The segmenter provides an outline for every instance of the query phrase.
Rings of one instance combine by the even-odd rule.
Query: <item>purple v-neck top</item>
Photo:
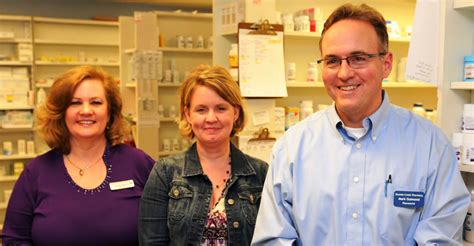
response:
[[[138,245],[137,227],[139,203],[143,188],[154,163],[153,159],[143,152],[126,145],[118,145],[106,149],[103,158],[107,168],[107,176],[102,184],[96,189],[86,190],[76,185],[69,176],[64,165],[62,154],[56,150],[52,150],[30,161],[15,185],[8,206],[3,230],[2,241],[4,245],[16,244],[27,245],[32,244],[36,246],[47,245]],[[115,190],[110,190],[110,184],[133,179],[134,187]]]

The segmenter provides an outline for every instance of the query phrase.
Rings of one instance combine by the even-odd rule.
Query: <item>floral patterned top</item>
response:
[[[201,240],[201,245],[220,246],[227,245],[228,236],[227,225],[227,218],[225,210],[224,200],[224,196],[222,196],[217,204],[208,212],[207,219],[204,230],[203,236]]]

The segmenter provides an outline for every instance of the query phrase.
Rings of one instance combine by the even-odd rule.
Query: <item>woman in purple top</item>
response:
[[[110,75],[106,74],[103,70],[87,66],[82,66],[70,70],[57,79],[50,90],[48,98],[38,111],[38,126],[46,142],[52,150],[32,160],[21,175],[14,188],[7,209],[2,238],[3,245],[138,245],[137,224],[139,201],[150,171],[154,162],[147,154],[122,143],[125,130],[124,120],[121,114],[122,102],[117,84]]]

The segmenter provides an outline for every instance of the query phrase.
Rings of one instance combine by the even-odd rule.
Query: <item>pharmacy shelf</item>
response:
[[[32,128],[0,128],[0,134],[9,133],[14,133],[27,132],[34,131],[34,129]]]
[[[473,1],[459,0],[454,0],[453,8],[456,9],[464,9],[474,11],[474,3]]]
[[[182,85],[179,83],[158,83],[158,87],[178,87]]]
[[[460,164],[458,165],[461,172],[463,172],[474,173],[474,165]]]
[[[91,40],[84,41],[72,40],[63,40],[43,39],[36,39],[34,40],[35,44],[64,45],[72,45],[91,46],[117,46],[118,48],[118,42],[103,42]]]
[[[8,176],[0,176],[0,182],[10,182],[18,180],[19,177],[17,176],[10,175]]]
[[[287,88],[324,88],[324,83],[320,82],[287,82]]]
[[[17,160],[32,159],[36,157],[36,154],[26,154],[24,155],[0,155],[0,160]]]
[[[31,16],[25,16],[9,15],[0,15],[0,20],[15,21],[31,21]]]
[[[36,83],[35,86],[37,88],[50,88],[52,85],[53,84],[45,83]]]
[[[301,32],[295,31],[291,32],[291,31],[289,32],[284,32],[284,37],[289,38],[320,38],[321,36],[321,34],[316,32]]]
[[[158,48],[158,51],[169,52],[174,52],[191,53],[207,53],[212,54],[212,49],[196,48],[186,48],[168,47],[162,47]]]
[[[302,39],[308,38],[313,39],[319,39],[321,36],[321,34],[316,32],[301,32],[296,31],[292,32],[285,32],[284,34],[285,38]],[[410,42],[410,38],[408,37],[391,37],[390,36],[389,41],[392,42],[408,43]]]
[[[88,25],[109,26],[118,26],[118,22],[105,21],[89,20],[66,19],[62,18],[39,17],[33,17],[34,21],[37,22],[52,23],[67,24]]]
[[[184,12],[178,11],[172,12],[158,11],[154,11],[158,17],[170,17],[187,18],[206,19],[212,20],[212,13],[199,13],[195,11],[193,12]]]
[[[6,209],[8,204],[5,202],[0,202],[0,208],[1,210],[5,210]],[[3,230],[3,226],[2,224],[2,228]]]
[[[119,63],[105,62],[60,62],[40,61],[35,61],[35,65],[48,66],[70,66],[85,65],[104,66],[111,66],[111,67],[115,66],[119,67]]]
[[[451,89],[470,90],[474,90],[474,82],[452,82],[451,85]]]
[[[30,39],[24,38],[20,38],[4,39],[0,38],[0,43],[12,43],[16,44],[17,43],[32,43],[32,40]]]
[[[176,155],[181,153],[185,150],[180,150],[178,151],[162,151],[158,152],[158,155],[161,156],[165,156]]]
[[[176,118],[172,117],[162,117],[164,118],[160,118],[160,122],[172,122],[176,123]]]
[[[6,107],[4,106],[0,106],[0,110],[30,110],[34,108],[32,106],[28,106],[26,105],[24,106],[10,106]]]
[[[23,61],[0,61],[0,66],[31,66],[32,64],[32,62],[31,61],[27,62]]]
[[[428,83],[418,82],[383,82],[382,84],[383,88],[436,88],[436,86]],[[287,88],[324,88],[324,83],[322,82],[287,82]]]

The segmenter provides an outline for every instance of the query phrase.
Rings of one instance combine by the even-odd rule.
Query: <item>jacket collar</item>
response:
[[[231,160],[231,166],[232,164],[231,170],[233,176],[241,176],[256,175],[255,169],[251,166],[247,156],[230,142]],[[185,160],[183,174],[184,177],[203,175],[203,171],[199,159],[196,143],[194,143],[185,153]]]

